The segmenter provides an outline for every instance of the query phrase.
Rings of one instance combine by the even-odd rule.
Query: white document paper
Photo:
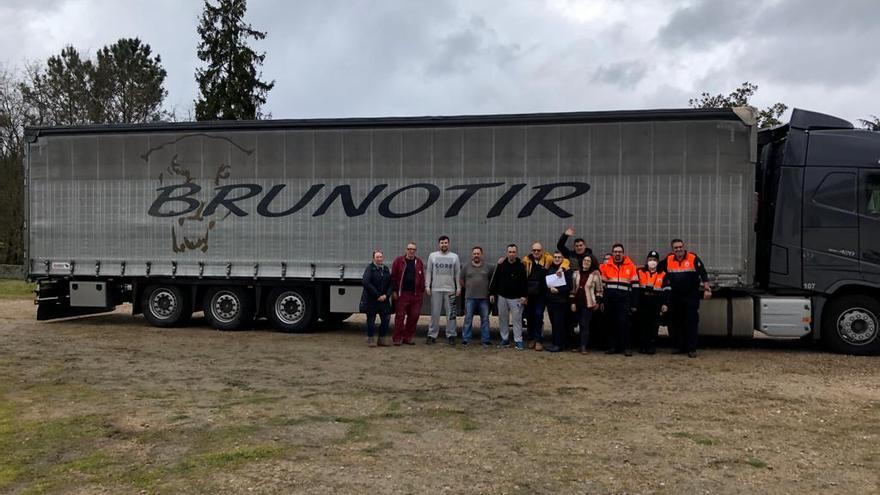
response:
[[[560,287],[566,285],[566,279],[564,275],[558,277],[555,272],[545,277],[547,287]]]

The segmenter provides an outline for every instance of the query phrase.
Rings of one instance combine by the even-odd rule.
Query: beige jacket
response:
[[[586,306],[592,309],[596,309],[598,305],[598,298],[602,297],[603,291],[603,286],[600,272],[597,270],[593,270],[590,274],[585,286]],[[573,285],[572,294],[576,294],[578,288],[580,284],[581,271],[579,270],[574,272],[572,277]]]

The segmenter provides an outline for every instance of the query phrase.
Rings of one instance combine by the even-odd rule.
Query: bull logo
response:
[[[205,197],[196,193],[189,199],[197,204],[196,208],[188,208],[175,215],[167,215],[172,218],[171,229],[171,241],[173,252],[180,253],[199,250],[204,253],[208,251],[211,232],[226,220],[232,212],[227,210],[224,215],[214,211],[206,212],[205,207],[213,188],[218,187],[233,175],[232,160],[221,161],[215,164],[204,164],[204,177],[195,176],[192,169],[201,168],[202,164],[182,162],[179,154],[175,151],[179,144],[194,140],[202,140],[202,146],[211,146],[220,147],[226,145],[248,157],[255,153],[253,149],[244,148],[228,138],[203,134],[193,134],[181,137],[151,148],[140,157],[148,163],[152,160],[167,161],[167,166],[159,172],[157,177],[160,187],[171,185],[187,188],[193,191],[204,191]]]

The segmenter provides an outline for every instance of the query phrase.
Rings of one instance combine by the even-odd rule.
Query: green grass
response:
[[[689,439],[695,443],[699,445],[705,446],[709,446],[717,444],[718,440],[708,436],[686,432],[676,432],[671,435],[680,438],[685,438]]]
[[[0,280],[0,299],[29,299],[33,297],[33,290],[37,287],[33,284],[24,281],[16,280]]]
[[[0,394],[0,469],[0,493],[21,483],[41,481],[29,487],[29,492],[38,493],[48,490],[55,484],[46,478],[63,478],[71,471],[94,471],[109,462],[107,458],[95,453],[83,457],[82,452],[92,450],[96,441],[104,436],[107,429],[102,419],[95,415],[80,415],[48,420],[36,420],[22,419],[14,404]],[[73,457],[73,461],[59,461]]]
[[[278,446],[254,446],[246,448],[236,448],[232,450],[204,453],[191,456],[184,459],[174,470],[180,472],[202,471],[223,469],[245,463],[277,458],[285,452],[285,448]]]
[[[751,466],[758,469],[766,468],[768,466],[767,463],[755,457],[749,456],[746,460],[745,462]]]

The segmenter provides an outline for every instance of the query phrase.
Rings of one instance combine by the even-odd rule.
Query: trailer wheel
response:
[[[204,315],[211,325],[218,330],[235,330],[247,326],[253,318],[253,300],[250,294],[244,289],[240,287],[220,287],[207,290],[204,301]]]
[[[833,300],[826,306],[822,330],[822,337],[826,345],[835,352],[858,355],[874,355],[880,353],[880,302],[871,297],[863,295],[846,295]]]
[[[154,285],[146,288],[143,293],[142,305],[144,317],[150,325],[157,327],[170,327],[185,324],[190,318],[192,314],[192,306],[189,293],[178,286],[170,285]]]
[[[276,328],[284,332],[294,332],[301,331],[309,327],[313,322],[315,313],[314,300],[311,292],[305,289],[297,288],[276,288],[271,292],[267,301],[266,313]]]

